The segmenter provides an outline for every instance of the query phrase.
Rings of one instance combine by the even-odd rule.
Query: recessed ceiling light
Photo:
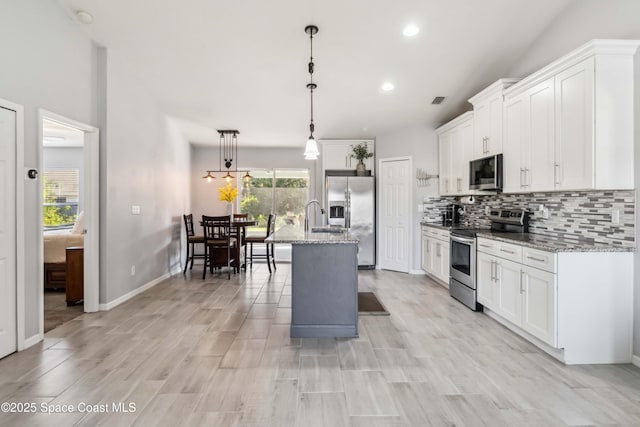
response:
[[[79,22],[80,22],[87,25],[92,23],[93,21],[93,16],[89,13],[85,11],[81,10],[76,12],[76,16]]]
[[[403,29],[403,35],[407,37],[412,37],[418,34],[419,32],[419,28],[416,26],[412,24],[408,25]]]
[[[390,91],[394,89],[394,84],[390,82],[386,82],[382,84],[381,89],[384,91]]]

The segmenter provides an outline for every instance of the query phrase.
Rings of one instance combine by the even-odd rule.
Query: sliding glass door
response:
[[[249,228],[248,233],[261,235],[266,232],[267,219],[269,214],[273,212],[277,215],[276,229],[285,226],[302,227],[304,220],[304,208],[308,199],[309,185],[309,170],[277,169],[275,170],[250,170],[252,178],[249,183],[239,180],[238,184],[242,189],[240,197],[240,212],[249,214],[249,217],[257,221],[256,226]],[[239,178],[243,175],[238,173]]]

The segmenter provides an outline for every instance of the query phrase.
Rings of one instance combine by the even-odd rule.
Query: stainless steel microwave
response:
[[[498,154],[493,156],[483,158],[470,161],[469,188],[477,190],[488,190],[501,191],[503,183],[502,177],[503,173],[502,162],[502,154]]]

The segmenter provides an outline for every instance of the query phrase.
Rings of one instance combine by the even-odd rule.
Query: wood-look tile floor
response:
[[[290,339],[289,334],[291,290],[289,265],[280,264],[276,273],[269,275],[264,264],[227,280],[224,274],[202,280],[197,272],[186,278],[179,274],[109,312],[85,314],[46,334],[44,342],[0,361],[0,401],[36,404],[36,414],[0,414],[0,425],[91,426],[156,426],[428,426],[432,425],[489,426],[640,425],[640,370],[630,365],[564,366],[482,314],[472,312],[450,298],[446,289],[424,277],[383,271],[365,271],[360,274],[361,289],[374,291],[391,316],[360,316],[359,339]],[[102,405],[93,408],[110,410],[102,413],[79,411],[81,405]],[[46,414],[41,409],[65,410],[64,405],[73,405],[75,412]],[[115,412],[112,405],[120,403],[136,412]]]

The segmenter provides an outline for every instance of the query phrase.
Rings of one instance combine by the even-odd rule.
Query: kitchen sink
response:
[[[311,230],[312,233],[341,233],[345,231],[346,229],[342,227],[312,227]]]

